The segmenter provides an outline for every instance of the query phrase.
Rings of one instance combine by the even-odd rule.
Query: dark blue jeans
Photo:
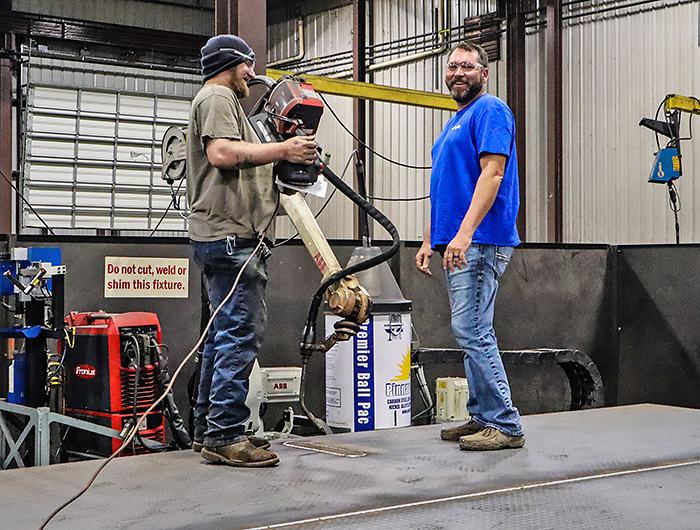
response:
[[[233,294],[216,315],[208,333],[203,353],[198,398],[194,413],[194,439],[212,447],[225,446],[245,440],[245,425],[251,414],[245,403],[249,388],[249,377],[264,335],[267,317],[264,295],[268,277],[266,261],[255,255],[246,267]],[[251,246],[235,247],[231,238],[205,243],[192,241],[194,260],[202,271],[212,314],[229,293],[237,275],[256,247]]]
[[[499,351],[493,326],[494,304],[498,287],[498,278],[503,274],[513,252],[513,248],[474,243],[466,252],[467,265],[461,270],[455,269],[454,273],[446,272],[447,284],[452,316],[452,327],[456,340],[465,353],[464,362],[469,392],[467,408],[473,419],[481,425],[493,427],[509,435],[515,436],[523,434],[519,413],[512,403],[509,384]]]

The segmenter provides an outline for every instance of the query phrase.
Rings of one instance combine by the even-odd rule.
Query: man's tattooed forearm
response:
[[[235,168],[238,169],[245,169],[255,167],[256,164],[253,163],[253,159],[252,155],[242,156],[236,155],[236,159]]]

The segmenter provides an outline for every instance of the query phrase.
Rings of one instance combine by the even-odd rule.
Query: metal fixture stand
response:
[[[42,407],[34,408],[10,403],[0,400],[0,460],[2,464],[2,469],[7,469],[13,460],[21,468],[25,467],[19,451],[34,428],[34,466],[50,465],[50,423],[57,423],[102,435],[114,438],[121,438],[119,431],[110,428],[52,412],[48,407]],[[28,422],[15,441],[5,419],[6,413],[29,417]]]

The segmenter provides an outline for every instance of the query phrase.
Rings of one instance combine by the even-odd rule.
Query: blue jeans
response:
[[[455,269],[454,273],[446,272],[447,284],[451,310],[453,332],[458,343],[465,353],[464,364],[469,390],[467,408],[473,419],[481,425],[493,427],[509,435],[516,436],[522,434],[519,411],[512,404],[510,388],[499,351],[493,326],[494,304],[498,286],[498,278],[503,274],[513,252],[513,247],[501,247],[474,243],[466,252],[467,265],[461,270]]]
[[[249,388],[249,377],[263,339],[267,317],[264,295],[268,277],[266,260],[255,255],[246,267],[233,294],[216,315],[208,333],[203,352],[198,397],[194,413],[194,439],[210,447],[225,446],[245,440],[245,425],[251,414],[245,403]],[[202,271],[212,314],[228,294],[241,268],[254,250],[254,246],[234,247],[231,238],[210,242],[191,242],[194,253],[194,260]]]

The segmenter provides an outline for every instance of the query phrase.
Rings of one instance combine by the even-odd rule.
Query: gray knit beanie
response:
[[[255,56],[253,51],[244,40],[237,36],[233,35],[219,35],[209,39],[205,45],[201,50],[201,60],[203,80],[204,82],[218,74],[243,62],[248,60],[255,61]]]

